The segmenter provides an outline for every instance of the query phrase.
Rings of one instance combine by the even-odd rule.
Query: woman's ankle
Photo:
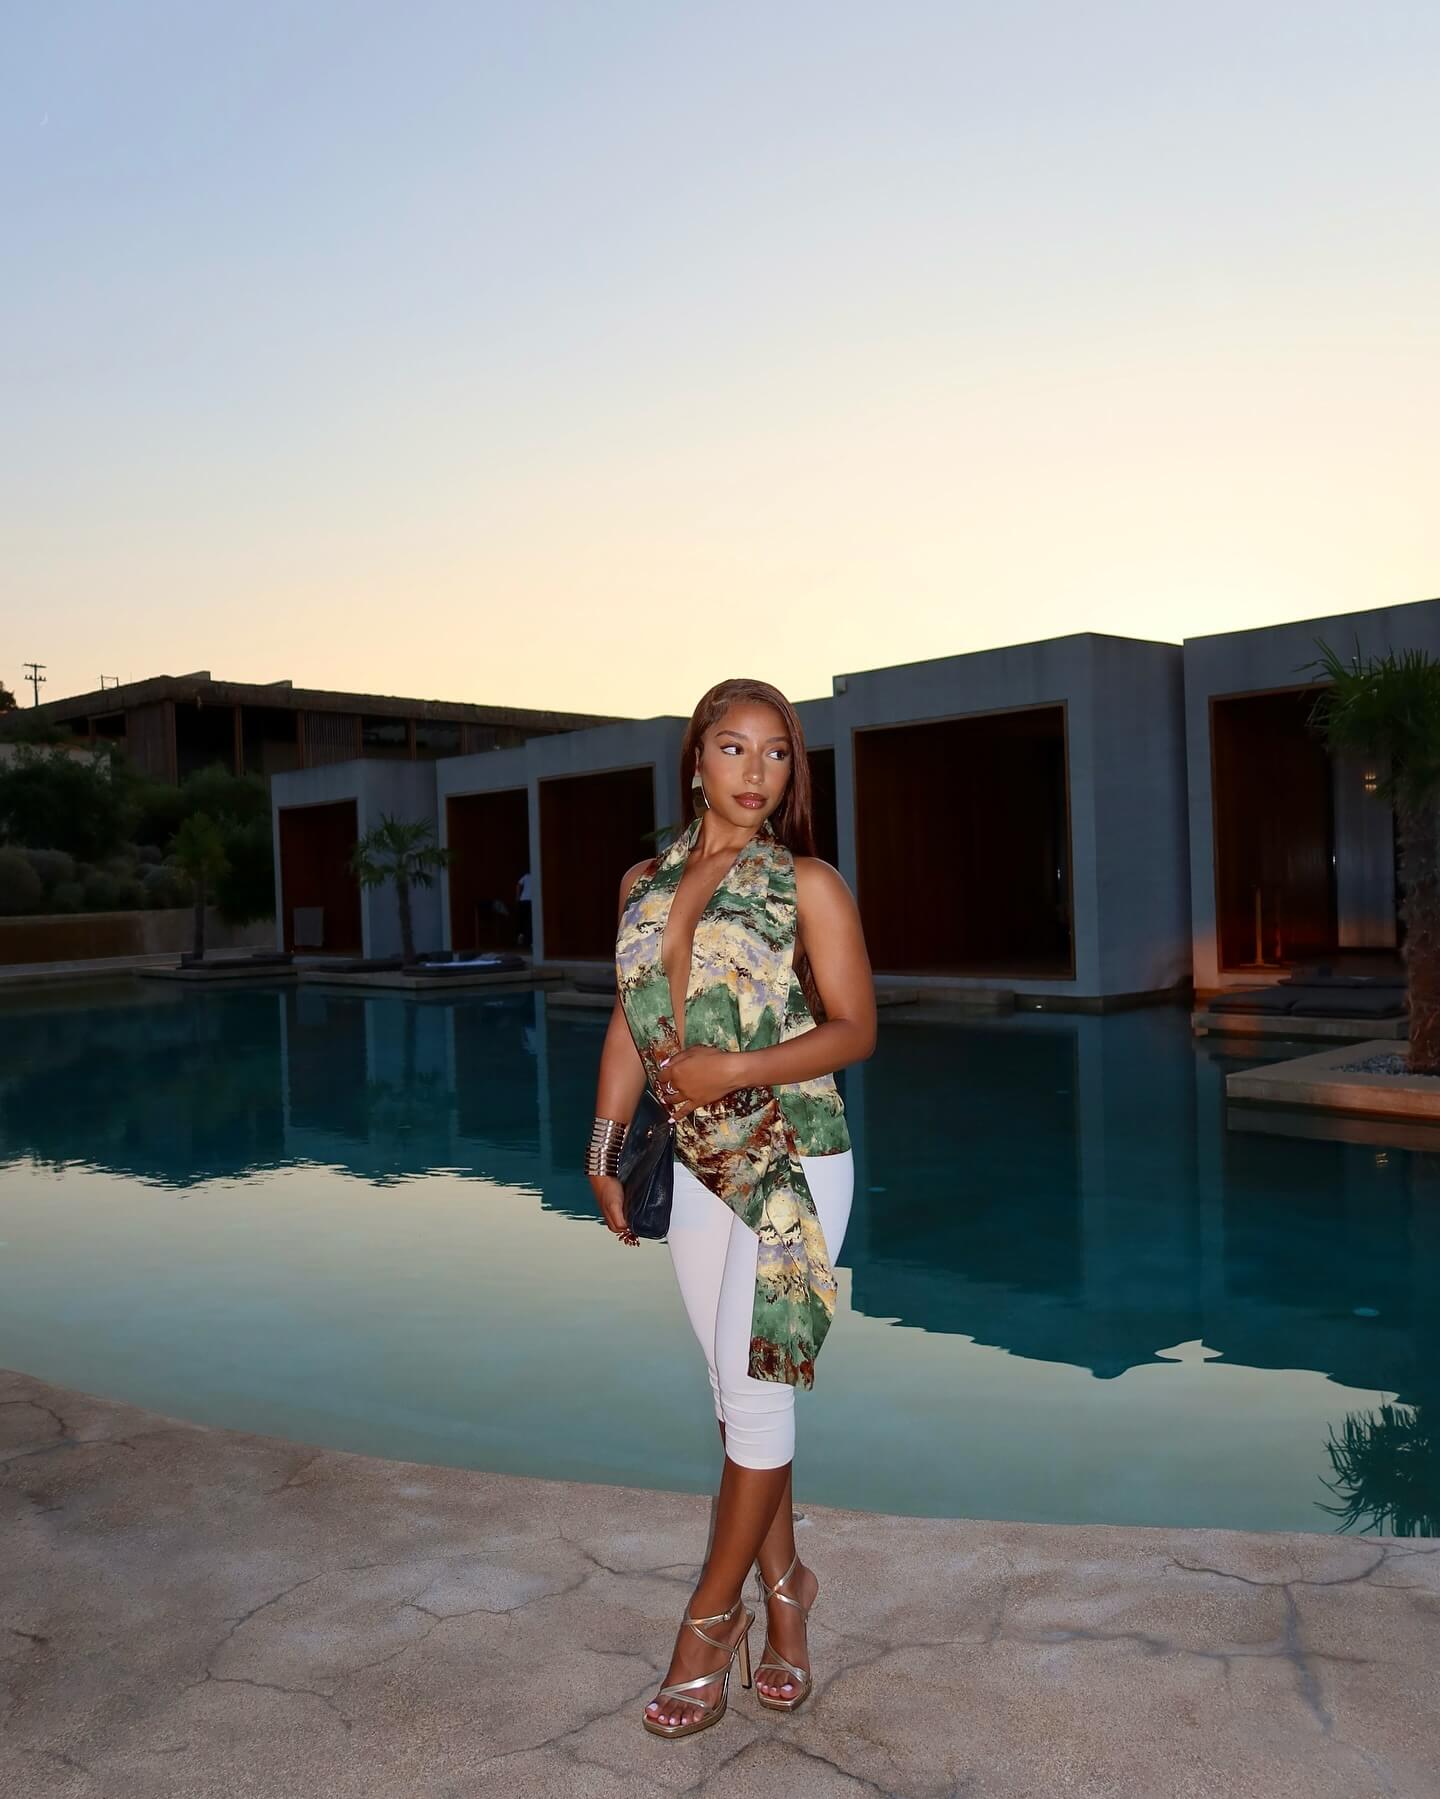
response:
[[[741,1616],[742,1606],[742,1593],[737,1591],[727,1599],[724,1595],[706,1597],[703,1584],[695,1589],[688,1608],[688,1614],[693,1619],[708,1617],[715,1618],[718,1622],[709,1628],[721,1631]]]
[[[777,1559],[772,1567],[768,1568],[757,1559],[756,1567],[766,1589],[772,1590],[783,1580],[782,1592],[789,1592],[809,1569],[793,1548],[783,1559]]]

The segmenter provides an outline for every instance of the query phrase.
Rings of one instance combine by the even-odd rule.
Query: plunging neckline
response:
[[[745,853],[755,841],[767,821],[763,820],[741,846],[714,886],[691,926],[680,1005],[676,1009],[672,981],[666,965],[665,949],[674,908],[694,844],[687,845],[683,859],[680,876],[672,893],[659,945],[660,968],[665,981],[670,1002],[678,1055],[685,1047],[686,1009],[694,957],[694,939],[700,923]]]

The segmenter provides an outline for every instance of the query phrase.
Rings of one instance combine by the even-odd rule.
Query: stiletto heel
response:
[[[767,1623],[764,1658],[755,1668],[757,1674],[767,1668],[783,1671],[796,1685],[797,1691],[790,1699],[770,1697],[757,1689],[756,1696],[760,1704],[769,1709],[792,1711],[798,1708],[809,1695],[811,1688],[811,1675],[771,1649]],[[796,1569],[800,1558],[797,1550],[789,1566],[773,1587],[768,1587],[757,1565],[757,1577],[765,1604],[773,1597],[800,1610],[803,1622],[808,1622],[809,1613],[818,1595],[818,1579],[815,1594],[807,1606],[791,1594],[781,1590]]]
[[[700,1717],[685,1724],[665,1725],[642,1715],[642,1723],[650,1733],[672,1738],[688,1735],[716,1724],[727,1710],[729,1677],[738,1655],[740,1659],[742,1684],[748,1688],[751,1684],[749,1633],[755,1617],[747,1611],[744,1629],[733,1647],[711,1636],[699,1627],[709,1624],[727,1624],[743,1606],[743,1595],[727,1612],[696,1619],[686,1611],[683,1622],[707,1644],[727,1652],[727,1663],[712,1673],[662,1686],[651,1703],[668,1698],[680,1698],[687,1704],[701,1709]],[[719,1702],[707,1702],[690,1696],[694,1690],[718,1680],[722,1682]]]

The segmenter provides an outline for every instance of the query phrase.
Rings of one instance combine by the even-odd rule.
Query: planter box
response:
[[[1332,1112],[1440,1123],[1440,1076],[1347,1072],[1345,1066],[1373,1055],[1403,1053],[1405,1045],[1392,1039],[1372,1039],[1265,1066],[1232,1072],[1226,1078],[1227,1099],[1275,1106],[1317,1108]]]
[[[193,937],[193,907],[0,918],[0,967],[45,963],[60,963],[178,953],[190,949]],[[242,927],[227,927],[212,910],[207,912],[207,949],[273,948],[274,926],[270,920]]]

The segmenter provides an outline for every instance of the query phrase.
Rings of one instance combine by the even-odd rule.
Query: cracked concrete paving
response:
[[[736,1685],[729,1713],[714,1730],[671,1744],[643,1733],[639,1712],[657,1685],[707,1537],[709,1502],[694,1496],[523,1479],[373,1459],[192,1425],[0,1372],[0,1791],[37,1799],[391,1799],[786,1795],[786,1799],[879,1795],[919,1799],[1220,1799],[1351,1799],[1440,1796],[1440,1544],[1432,1540],[925,1520],[807,1507],[801,1541],[822,1582],[811,1635],[818,1690],[795,1717],[766,1713]]]

